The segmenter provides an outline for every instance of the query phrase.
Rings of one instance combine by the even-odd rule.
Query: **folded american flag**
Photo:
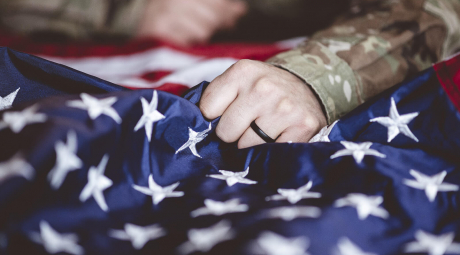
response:
[[[428,254],[433,255],[460,254],[460,191],[460,162],[458,155],[460,144],[460,94],[459,83],[460,57],[450,59],[385,92],[361,106],[314,137],[313,143],[269,144],[238,150],[236,144],[226,144],[219,140],[213,131],[219,119],[209,122],[204,119],[196,105],[207,83],[203,82],[185,95],[185,99],[165,92],[153,90],[129,90],[68,68],[22,53],[0,48],[0,71],[0,119],[0,243],[3,254],[226,254],[313,255]]]

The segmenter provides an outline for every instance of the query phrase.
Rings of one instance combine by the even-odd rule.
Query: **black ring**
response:
[[[275,139],[273,139],[267,135],[264,131],[263,132],[255,122],[255,119],[250,125],[250,126],[256,134],[266,142],[269,143],[274,143],[275,141]]]

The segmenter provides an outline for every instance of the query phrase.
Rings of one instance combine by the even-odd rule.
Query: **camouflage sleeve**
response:
[[[87,38],[97,35],[131,36],[136,30],[139,21],[143,14],[144,6],[148,0],[42,0],[38,1],[32,0],[0,0],[0,20],[2,27],[23,34],[27,34],[44,31],[49,31],[62,33],[73,38]]]
[[[279,54],[267,61],[272,64],[287,70],[301,78],[315,91],[324,108],[329,124],[341,117],[371,97],[421,70],[425,69],[438,60],[453,53],[460,45],[460,22],[458,14],[460,11],[460,0],[386,0],[382,1],[360,0],[358,5],[352,7],[351,12],[328,28],[315,34],[311,38],[292,50]]]

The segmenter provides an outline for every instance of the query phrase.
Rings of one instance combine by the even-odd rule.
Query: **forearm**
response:
[[[451,52],[458,40],[453,40],[458,29],[458,17],[452,2],[441,0],[426,1],[412,0],[402,0],[400,1],[364,1],[365,5],[354,9],[363,11],[348,16],[327,29],[317,33],[309,40],[295,49],[278,55],[268,61],[268,62],[294,73],[312,87],[317,94],[326,112],[327,118],[329,123],[341,117],[369,98],[401,81],[405,78],[429,66]],[[433,14],[433,10],[449,18],[450,26],[457,26],[450,32],[444,20]]]

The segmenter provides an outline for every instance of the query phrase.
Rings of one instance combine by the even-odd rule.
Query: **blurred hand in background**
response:
[[[247,11],[248,7],[246,2],[238,0],[150,0],[146,9],[137,34],[138,37],[151,37],[181,46],[189,46],[195,44],[206,43],[217,31],[229,29],[234,27],[239,18],[243,16]]]

